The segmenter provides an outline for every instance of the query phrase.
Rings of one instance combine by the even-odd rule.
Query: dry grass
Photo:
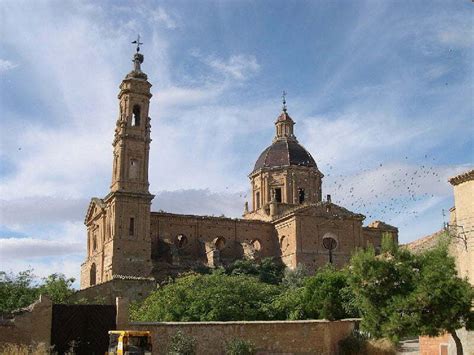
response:
[[[393,343],[386,339],[380,339],[376,340],[368,340],[366,343],[366,350],[368,355],[393,355],[397,353],[396,347]]]
[[[42,343],[35,345],[29,345],[31,346],[20,344],[4,343],[0,345],[0,354],[3,355],[46,355],[51,354],[50,349],[46,345]]]

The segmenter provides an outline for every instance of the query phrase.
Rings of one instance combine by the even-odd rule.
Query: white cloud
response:
[[[230,56],[227,60],[220,58],[214,56],[202,57],[203,62],[212,68],[217,72],[223,75],[232,79],[242,81],[246,80],[256,73],[260,70],[260,65],[254,55],[237,54]],[[197,55],[198,59],[201,56]],[[196,51],[194,54],[196,55]]]
[[[45,196],[37,197],[31,196],[29,197],[24,197],[7,201],[5,200],[0,200],[0,225],[23,225],[40,224],[63,223],[69,221],[75,222],[83,220],[90,200],[86,198],[70,199],[62,197]]]
[[[166,212],[187,214],[220,216],[224,215],[228,217],[239,218],[242,216],[245,201],[248,200],[246,192],[221,192],[219,193],[213,192],[208,189],[196,190],[198,189],[186,189],[188,190],[165,191],[158,192],[153,202],[152,211],[162,210]]]
[[[18,65],[8,60],[2,59],[0,57],[0,73],[13,69],[19,66]]]
[[[158,23],[162,23],[166,28],[170,29],[174,29],[178,27],[178,23],[176,17],[176,15],[172,15],[166,11],[163,7],[159,7],[155,10],[150,11],[152,12],[147,12],[147,16],[149,16],[155,21]]]
[[[66,243],[61,240],[49,240],[30,238],[7,238],[3,239],[0,239],[0,258],[4,260],[12,258],[18,258],[18,256],[24,256],[29,258],[75,254],[77,253],[82,254],[84,250],[84,243]]]

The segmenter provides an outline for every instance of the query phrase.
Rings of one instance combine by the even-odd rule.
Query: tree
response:
[[[133,305],[131,311],[133,319],[143,321],[220,321],[243,320],[268,320],[273,316],[270,307],[273,300],[278,294],[280,289],[276,286],[264,283],[254,277],[242,275],[227,275],[222,272],[216,272],[210,275],[201,275],[191,274],[177,278],[174,282],[162,287],[154,292],[141,303]]]
[[[71,287],[75,280],[74,278],[66,278],[64,274],[58,273],[54,273],[43,279],[43,284],[39,286],[38,291],[41,295],[42,294],[49,296],[54,303],[63,303],[76,291]]]
[[[376,256],[373,248],[356,252],[351,259],[348,276],[348,282],[354,296],[354,303],[361,313],[362,319],[361,326],[375,338],[387,336],[396,342],[401,336],[415,335],[414,330],[409,327],[403,327],[395,331],[389,329],[390,319],[399,308],[401,302],[411,295],[415,287],[416,280],[420,267],[419,263],[409,251],[400,248],[388,238],[384,238],[381,254]]]
[[[279,261],[278,261],[273,258],[263,258],[260,263],[253,260],[245,259],[237,260],[225,268],[228,275],[244,275],[257,276],[263,282],[271,284],[279,284],[283,278],[285,269],[285,265]]]
[[[26,307],[32,303],[38,298],[39,294],[33,284],[35,277],[33,274],[33,270],[30,269],[17,273],[17,275],[0,271],[0,313],[9,313],[15,310]]]
[[[474,297],[474,292],[471,284],[457,276],[454,259],[449,255],[447,245],[443,244],[418,255],[414,255],[407,250],[400,248],[393,243],[385,242],[383,246],[381,255],[375,256],[373,249],[356,253],[351,260],[349,283],[354,292],[356,303],[361,311],[363,328],[376,338],[387,337],[396,342],[402,337],[412,335],[436,336],[446,332],[450,333],[456,344],[458,354],[463,354],[462,345],[455,330],[464,327],[472,330],[473,314],[471,307]]]
[[[9,313],[15,310],[26,307],[36,301],[40,294],[49,296],[53,302],[58,303],[65,302],[74,291],[72,287],[74,280],[73,278],[66,278],[63,274],[57,273],[42,279],[42,282],[38,282],[36,277],[33,273],[33,270],[28,270],[22,271],[17,274],[8,273],[1,271],[0,274],[0,313]]]
[[[450,256],[446,245],[441,245],[436,248],[425,252],[417,257],[421,265],[419,276],[412,294],[399,305],[400,310],[392,315],[390,326],[394,329],[405,327],[416,329],[419,335],[434,336],[447,332],[452,336],[455,342],[458,354],[463,354],[462,344],[455,330],[464,327],[472,331],[473,313],[470,308],[474,300],[474,290],[467,280],[457,277],[454,258]]]
[[[347,274],[346,270],[336,270],[332,265],[328,265],[317,271],[315,275],[306,280],[303,301],[305,305],[305,312],[307,317],[317,319],[324,319],[333,320],[356,316],[350,307],[349,302],[352,296],[348,287]]]

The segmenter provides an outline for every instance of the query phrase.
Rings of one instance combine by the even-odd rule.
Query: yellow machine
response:
[[[116,330],[112,331],[109,331],[109,345],[107,355],[152,355],[152,347],[151,336],[149,331],[121,330]]]

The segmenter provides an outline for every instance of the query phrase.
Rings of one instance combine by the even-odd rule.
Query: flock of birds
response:
[[[333,202],[353,212],[365,215],[368,222],[375,220],[381,220],[387,223],[400,223],[399,217],[409,217],[418,218],[423,210],[423,202],[437,198],[437,193],[445,187],[447,177],[440,170],[436,163],[436,158],[425,155],[420,164],[408,163],[409,159],[407,155],[402,163],[381,163],[360,169],[353,174],[344,174],[337,172],[335,167],[329,163],[323,163],[320,168],[324,175],[323,182],[323,196],[330,193]],[[246,200],[249,196],[245,193],[240,193],[239,197]],[[406,226],[410,218],[404,218]]]
[[[418,165],[398,164],[391,164],[385,165],[381,163],[377,166],[360,170],[357,174],[350,176],[339,174],[332,174],[333,167],[328,163],[323,166],[329,170],[325,177],[326,183],[322,190],[332,192],[332,198],[335,203],[355,212],[364,214],[368,220],[377,219],[390,223],[391,220],[395,220],[399,216],[409,216],[418,218],[423,209],[423,202],[437,197],[436,192],[443,189],[442,184],[446,183],[446,178],[434,164],[436,159],[425,155],[424,162]]]

